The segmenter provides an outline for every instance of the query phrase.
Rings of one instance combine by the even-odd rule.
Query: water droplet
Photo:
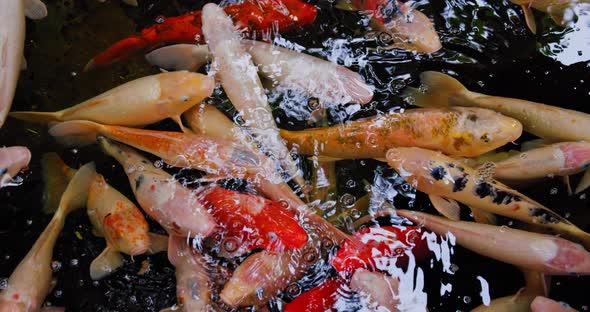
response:
[[[305,253],[303,258],[306,262],[311,263],[315,262],[317,259],[317,254],[313,251],[309,251]]]
[[[164,164],[163,160],[158,160],[154,162],[154,166],[157,168],[161,169],[162,168]]]
[[[290,284],[286,289],[286,292],[291,296],[293,297],[298,296],[301,292],[301,287],[296,283],[292,283],[294,284]]]
[[[349,208],[353,206],[356,200],[356,198],[352,195],[348,193],[344,194],[340,197],[340,202],[347,208]]]
[[[346,187],[350,188],[354,188],[356,186],[356,182],[355,181],[351,179],[352,180],[348,180],[346,183]]]
[[[322,247],[326,249],[329,249],[333,247],[334,245],[333,241],[328,237],[323,237],[321,240]]]
[[[59,298],[63,296],[63,291],[61,290],[55,290],[54,292],[54,296],[57,298]]]
[[[78,259],[74,259],[76,258],[70,260],[70,266],[73,267],[77,267],[79,263]]]
[[[586,199],[586,194],[584,193],[585,194],[581,194],[579,197],[579,199],[583,200]]]
[[[356,219],[360,218],[361,214],[361,212],[356,209],[352,209],[350,214],[352,218]]]
[[[285,200],[279,200],[279,204],[283,207],[285,208],[289,208],[289,203]]]
[[[4,278],[0,279],[0,290],[3,290],[7,288],[8,286],[8,280],[7,278]]]
[[[28,226],[32,225],[33,221],[32,219],[27,219],[26,222],[27,226]]]
[[[157,16],[155,20],[156,22],[156,23],[160,24],[165,22],[166,18],[163,16]]]
[[[52,261],[51,263],[51,267],[53,271],[53,272],[57,272],[61,269],[62,265],[61,262],[57,261]]]
[[[455,273],[459,270],[459,266],[453,263],[452,263],[450,267],[450,271],[454,274]]]
[[[471,302],[471,297],[467,296],[464,296],[463,298],[463,302],[466,304],[470,304]]]
[[[505,225],[502,225],[500,228],[500,232],[507,232],[505,231],[509,228]]]
[[[556,195],[558,192],[557,188],[551,188],[550,193],[552,195]]]
[[[78,149],[71,149],[71,153],[76,154],[78,153]]]
[[[234,252],[238,249],[239,245],[237,240],[234,238],[228,238],[224,240],[222,244],[223,247],[226,252]]]

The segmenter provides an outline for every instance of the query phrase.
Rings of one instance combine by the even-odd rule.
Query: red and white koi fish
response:
[[[63,194],[58,208],[47,226],[31,249],[10,276],[7,288],[0,293],[0,311],[12,312],[17,311],[29,312],[39,311],[44,300],[51,288],[52,274],[51,264],[55,242],[64,226],[67,215],[74,210],[82,208],[86,205],[89,186],[94,173],[94,164],[90,163],[81,167],[71,181]]]
[[[557,25],[563,26],[564,22],[564,14],[567,9],[575,6],[580,3],[587,3],[590,1],[584,0],[511,0],[509,1],[515,4],[520,5],[524,12],[525,20],[528,27],[532,33],[536,34],[537,30],[535,19],[532,10],[533,9],[549,14],[550,16]]]
[[[147,252],[154,253],[163,251],[156,249],[165,244],[156,241],[168,240],[166,236],[150,233],[148,224],[141,212],[130,200],[107,183],[102,175],[96,174],[90,186],[87,205],[87,213],[97,236],[103,236],[107,242],[105,250],[91,263],[90,274],[93,280],[101,279],[115,270],[124,263],[120,252],[133,256],[143,254]]]
[[[564,303],[555,301],[546,297],[542,296],[537,296],[533,301],[530,306],[531,312],[577,312],[577,310]]]
[[[590,253],[581,246],[564,239],[548,235],[535,233],[509,228],[463,221],[453,221],[440,217],[414,211],[398,210],[397,213],[415,223],[420,224],[440,235],[446,235],[450,233],[455,237],[458,244],[472,251],[487,257],[528,269],[553,275],[566,275],[573,274],[590,275]]]
[[[223,88],[231,102],[242,116],[245,122],[244,126],[251,131],[254,136],[272,155],[301,188],[305,187],[305,182],[300,171],[281,138],[261,83],[251,57],[245,50],[241,43],[241,38],[228,15],[217,5],[210,3],[204,6],[202,19],[203,23],[203,32],[218,71],[216,75],[220,78]]]
[[[273,82],[273,85],[286,88],[301,90],[325,103],[343,104],[351,102],[366,104],[373,98],[373,88],[365,83],[362,77],[357,73],[350,70],[343,66],[309,55],[266,43],[256,41],[244,40],[242,44],[252,57],[252,62],[259,66],[259,74]],[[181,44],[157,49],[145,56],[149,63],[166,69],[183,70],[193,70],[206,63],[209,58],[206,46],[198,45]]]
[[[176,267],[176,292],[179,309],[169,311],[193,312],[213,310],[211,297],[212,289],[212,284],[207,262],[203,256],[189,246],[187,238],[175,236],[170,236],[168,247],[168,259]]]
[[[0,2],[0,19],[3,25],[0,29],[0,128],[3,125],[7,114],[11,107],[21,68],[23,61],[23,56],[25,33],[25,23],[24,12],[25,8],[23,0],[4,0]]]
[[[236,241],[231,244],[233,247],[225,251],[232,254],[241,254],[254,249],[263,248],[267,250],[278,251],[300,248],[304,246],[308,239],[307,234],[297,221],[294,214],[278,203],[259,196],[237,192],[217,187],[212,187],[202,191],[200,195],[203,201],[211,207],[211,212],[220,224],[222,235]]]
[[[99,137],[99,144],[103,151],[117,160],[123,167],[128,176],[131,187],[140,206],[171,235],[177,235],[185,237],[198,235],[205,237],[211,234],[217,226],[215,219],[199,201],[196,194],[178,182],[168,173],[161,169],[155,167],[153,163],[129,147],[115,143],[103,137]]]
[[[28,148],[21,146],[15,146],[11,147],[6,147],[0,148],[0,188],[6,186],[10,180],[24,168],[28,165],[31,159],[31,153]]]
[[[421,81],[428,91],[424,92],[414,88],[407,88],[405,95],[413,104],[423,107],[445,107],[452,106],[475,107],[490,109],[518,120],[522,123],[524,130],[546,140],[560,142],[590,141],[590,114],[524,100],[486,95],[467,90],[461,83],[452,77],[439,72],[427,71],[420,75]]]
[[[140,78],[126,83],[72,107],[56,112],[11,112],[10,116],[18,119],[35,122],[67,121],[72,120],[87,120],[110,125],[128,126],[132,127],[143,126],[160,121],[167,118],[172,118],[183,128],[179,117],[182,113],[212,94],[215,84],[213,78],[201,74],[182,71],[164,73]]]
[[[339,290],[345,287],[346,282],[340,278],[332,278],[298,296],[292,301],[285,305],[283,312],[298,312],[302,311],[311,312],[321,312],[330,311],[334,306],[339,296]]]
[[[395,0],[340,0],[336,7],[345,10],[360,11],[371,17],[371,25],[376,31],[388,33],[392,38],[392,46],[395,47],[425,53],[434,53],[442,48],[440,41],[433,24],[426,15],[417,10],[407,6],[405,3]]]
[[[399,299],[399,280],[386,274],[375,272],[371,272],[363,269],[359,269],[353,275],[350,283],[350,287],[358,292],[363,296],[367,297],[368,300],[376,304],[380,307],[388,309],[386,311],[396,312],[400,311],[397,307],[400,302]]]
[[[460,162],[438,152],[417,148],[394,148],[387,152],[388,164],[416,189],[432,196],[438,196],[458,201],[474,209],[500,215],[536,225],[563,235],[569,239],[580,242],[590,249],[590,234],[586,233],[564,218],[537,202],[514,190],[478,172],[474,169],[465,166]]]
[[[223,288],[220,297],[224,303],[232,307],[257,306],[263,305],[269,300],[277,295],[291,283],[300,278],[312,265],[316,263],[319,257],[317,250],[316,242],[310,239],[304,248],[281,252],[263,251],[250,256],[235,270],[233,275]]]
[[[415,146],[442,151],[446,154],[456,156],[476,156],[499,147],[518,138],[522,132],[522,125],[516,120],[486,109],[456,107],[449,109],[411,109],[401,113],[390,113],[384,116],[366,118],[329,127],[314,128],[297,131],[281,130],[281,136],[293,146],[297,147],[299,152],[308,155],[316,155],[339,159],[378,158],[383,158],[389,148],[400,146],[405,147]]]

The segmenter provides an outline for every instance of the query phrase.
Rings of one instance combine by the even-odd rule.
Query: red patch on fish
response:
[[[579,142],[575,143],[563,143],[559,145],[559,149],[562,151],[564,158],[564,163],[563,165],[565,169],[574,169],[587,166],[590,164],[590,144],[586,143]]]
[[[381,266],[377,263],[392,263],[395,259],[395,266],[402,268],[406,268],[409,260],[408,254],[413,254],[417,261],[424,259],[428,256],[430,252],[427,246],[427,241],[422,238],[422,228],[414,226],[401,227],[395,226],[376,227],[364,228],[360,230],[342,244],[340,249],[330,261],[333,266],[337,271],[353,273],[357,269],[362,268],[373,271],[379,271]]]
[[[237,192],[216,187],[204,191],[204,203],[212,209],[212,213],[222,227],[221,231],[227,236],[234,236],[249,249],[262,248],[269,250],[278,250],[300,248],[307,242],[307,234],[297,221],[292,213],[278,203],[259,196]]]
[[[18,300],[20,297],[18,293],[16,293],[13,295],[13,299],[15,300]]]
[[[150,189],[151,191],[155,191],[155,185],[151,184],[153,185],[150,185]]]
[[[341,278],[332,278],[300,295],[291,302],[285,305],[284,312],[297,312],[301,311],[312,312],[318,312],[331,311],[338,298],[338,289],[346,283]]]

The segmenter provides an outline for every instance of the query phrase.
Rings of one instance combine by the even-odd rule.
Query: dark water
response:
[[[366,29],[367,20],[359,14],[332,9],[329,2],[319,2],[321,10],[315,25],[283,35],[285,39],[307,48],[307,53],[335,60],[361,73],[377,90],[374,101],[364,109],[354,105],[338,107],[328,111],[329,123],[336,123],[371,115],[406,105],[397,95],[407,85],[419,85],[418,74],[425,70],[441,70],[454,74],[471,90],[496,95],[521,98],[588,112],[590,93],[590,26],[587,17],[580,17],[575,26],[563,28],[555,27],[548,18],[536,11],[536,17],[540,27],[536,37],[527,30],[521,10],[507,1],[477,1],[447,0],[416,3],[419,9],[433,19],[445,49],[430,56],[418,55],[398,50],[382,50],[379,40],[370,39]],[[140,56],[113,66],[88,73],[81,72],[84,65],[92,56],[117,40],[153,23],[158,16],[179,14],[202,7],[202,1],[180,0],[140,1],[140,8],[131,8],[113,0],[103,4],[90,0],[47,0],[50,16],[43,21],[28,21],[25,55],[28,61],[28,70],[22,73],[13,109],[53,111],[72,105],[127,81],[158,72],[143,61]],[[85,212],[79,211],[70,216],[54,251],[57,285],[47,298],[47,302],[74,311],[156,311],[176,303],[174,270],[164,254],[126,258],[126,266],[103,280],[94,283],[87,274],[90,263],[105,247],[104,239],[93,237]],[[0,189],[0,277],[8,277],[50,220],[40,212],[42,183],[40,176],[39,156],[44,152],[57,151],[73,168],[94,159],[100,172],[120,191],[133,198],[127,180],[120,167],[93,147],[76,150],[63,150],[47,134],[45,128],[9,119],[0,133],[0,145],[27,145],[34,154],[29,171],[18,177],[22,185]],[[476,255],[459,247],[453,247],[453,273],[442,273],[442,263],[423,264],[429,311],[467,311],[481,304],[479,275],[489,283],[491,299],[515,293],[523,284],[522,274],[511,266]],[[372,191],[395,206],[433,212],[427,197],[414,191],[384,164],[373,160],[337,161],[338,195],[359,198],[366,193],[365,180],[375,186]],[[590,231],[590,209],[587,195],[569,196],[559,179],[551,179],[526,189],[524,193],[561,213],[584,230]],[[580,310],[588,310],[590,299],[580,294],[590,288],[590,278],[580,277],[554,277],[552,283],[550,297],[565,301]],[[299,97],[287,97],[288,101],[277,103],[275,112],[282,128],[300,129],[306,126],[310,107]],[[281,299],[288,301],[294,295],[320,283],[322,279],[332,273],[326,265],[319,264],[296,285],[298,290],[284,294]],[[213,100],[219,107],[228,107],[222,94]],[[452,290],[441,296],[441,284],[452,284]],[[137,273],[147,260],[150,270],[142,276]],[[164,122],[154,128],[174,128],[170,123]],[[155,222],[150,223],[152,229],[159,230]]]

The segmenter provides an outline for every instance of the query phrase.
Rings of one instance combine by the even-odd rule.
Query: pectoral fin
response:
[[[113,272],[123,265],[124,260],[121,254],[110,246],[107,246],[103,251],[97,258],[93,260],[90,266],[90,274],[92,279],[95,280],[101,279]]]
[[[563,176],[563,181],[566,186],[567,191],[569,196],[573,195],[573,193],[570,181],[570,177],[566,175],[567,176]]]
[[[25,15],[29,18],[35,20],[41,19],[47,16],[48,12],[46,5],[41,1],[39,0],[26,0],[24,1],[25,7]]]
[[[340,10],[349,11],[358,11],[358,9],[354,6],[350,0],[339,0],[334,7]]]
[[[429,195],[429,198],[435,209],[441,214],[447,218],[454,221],[460,221],[460,207],[458,203],[454,200],[445,198],[435,195]]]
[[[586,190],[590,185],[590,168],[587,168],[582,178],[578,184],[575,190],[575,194],[578,194]]]
[[[537,29],[534,15],[531,8],[530,8],[528,4],[522,4],[521,6],[524,12],[525,20],[528,27],[534,35],[535,33],[536,35]]]
[[[158,234],[149,232],[148,235],[150,239],[150,246],[148,250],[148,254],[153,254],[161,252],[166,251],[168,247],[168,243],[169,237],[166,235]]]
[[[494,225],[497,223],[497,219],[495,215],[486,211],[479,209],[475,209],[470,207],[474,220],[478,223]]]

